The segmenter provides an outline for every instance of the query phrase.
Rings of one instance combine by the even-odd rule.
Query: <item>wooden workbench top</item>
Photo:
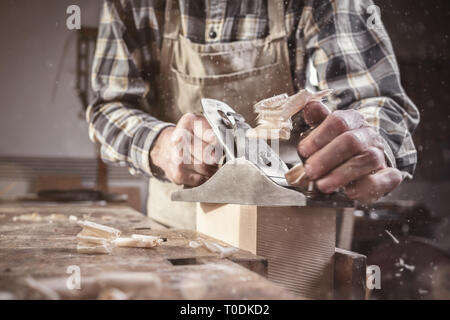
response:
[[[105,206],[62,204],[0,204],[0,298],[89,299],[106,298],[169,299],[290,299],[294,298],[291,294],[262,277],[267,274],[267,260],[241,250],[228,259],[220,259],[218,254],[210,252],[203,246],[192,248],[189,243],[200,238],[221,244],[220,242],[190,230],[168,229],[134,210],[123,206]],[[156,248],[147,249],[135,248],[114,248],[111,254],[103,255],[93,255],[79,254],[76,249],[77,243],[76,234],[82,229],[68,218],[72,215],[81,220],[88,220],[120,229],[125,237],[135,233],[165,237],[168,241]],[[68,289],[66,283],[73,273],[66,273],[70,266],[80,267],[81,289]],[[37,212],[44,219],[40,221],[22,221],[16,217]]]

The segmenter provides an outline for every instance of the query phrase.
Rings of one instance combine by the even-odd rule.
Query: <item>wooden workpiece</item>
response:
[[[197,231],[214,237],[232,245],[269,259],[268,278],[293,293],[313,299],[332,299],[334,295],[334,272],[335,238],[336,226],[335,215],[336,209],[332,208],[297,207],[290,206],[278,207],[271,207],[248,205],[225,205],[201,203],[197,205]]]
[[[189,230],[168,229],[128,207],[118,206],[102,206],[63,204],[44,205],[28,204],[0,204],[0,298],[41,298],[48,299],[57,298],[66,299],[73,298],[88,299],[122,297],[113,292],[117,289],[128,298],[151,299],[288,299],[295,298],[291,294],[264,278],[267,274],[267,261],[246,251],[240,250],[227,259],[220,259],[217,253],[210,252],[203,246],[194,248],[188,244],[200,238],[224,245],[224,243]],[[77,242],[76,235],[81,228],[68,217],[72,215],[81,220],[88,220],[119,229],[125,235],[136,233],[163,237],[168,239],[158,247],[149,249],[133,248],[114,248],[111,254],[101,255],[89,255],[76,253]],[[66,283],[71,274],[66,273],[69,266],[79,266],[81,274],[81,290],[68,290]],[[21,221],[14,217],[35,212],[42,216],[48,216],[52,214],[62,215],[52,221]]]

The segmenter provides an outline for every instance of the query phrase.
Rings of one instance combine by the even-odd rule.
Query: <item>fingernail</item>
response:
[[[327,179],[321,179],[316,182],[316,185],[319,190],[325,193],[331,193],[336,192],[337,188],[331,184],[330,185],[330,181]]]

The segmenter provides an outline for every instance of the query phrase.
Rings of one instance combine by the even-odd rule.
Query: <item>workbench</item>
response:
[[[213,253],[203,246],[195,247],[191,243],[199,238],[225,245],[219,241],[193,231],[167,228],[129,207],[115,205],[36,203],[0,203],[0,299],[114,299],[118,298],[141,299],[300,299],[284,289],[267,280],[267,261],[246,251],[240,250],[228,258],[221,259],[217,253]],[[167,238],[166,242],[155,248],[114,248],[111,254],[101,255],[79,254],[76,249],[77,243],[76,235],[81,229],[70,215],[80,220],[88,220],[119,229],[125,237],[135,233]],[[66,284],[78,267],[81,281],[80,289],[71,287]],[[40,221],[22,221],[14,217],[35,213],[45,218]]]

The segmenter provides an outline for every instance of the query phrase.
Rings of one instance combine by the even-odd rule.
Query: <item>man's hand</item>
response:
[[[167,178],[178,185],[197,186],[205,182],[217,169],[214,151],[214,147],[216,144],[216,139],[208,122],[204,117],[188,113],[184,115],[179,121],[176,127],[168,127],[161,132],[154,145],[150,153],[151,161],[163,170]]]
[[[317,188],[323,193],[332,193],[343,187],[345,194],[351,199],[358,200],[365,203],[373,203],[385,194],[396,188],[403,181],[399,170],[387,167],[383,150],[382,138],[375,128],[369,125],[360,113],[354,110],[343,110],[330,113],[326,106],[317,102],[313,102],[304,107],[304,119],[310,126],[317,126],[308,136],[299,143],[298,148],[299,154],[307,159],[305,166],[306,174],[309,179],[316,181]]]

